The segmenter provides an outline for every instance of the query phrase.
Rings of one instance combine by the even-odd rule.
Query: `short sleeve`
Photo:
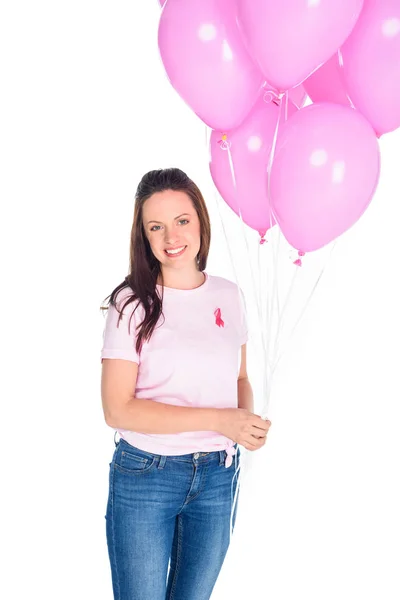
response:
[[[110,304],[107,311],[106,321],[103,333],[103,344],[101,352],[101,360],[104,358],[112,358],[129,360],[140,364],[140,356],[136,351],[135,347],[137,338],[136,332],[137,320],[136,316],[137,311],[133,312],[136,304],[135,300],[125,308],[117,328],[117,324],[120,313],[117,308]],[[127,296],[123,296],[122,301],[118,301],[118,308],[121,309],[125,302]]]
[[[244,294],[241,288],[239,286],[239,296],[240,304],[239,302],[240,316],[240,345],[247,343],[248,339],[248,323],[246,303],[245,299]]]

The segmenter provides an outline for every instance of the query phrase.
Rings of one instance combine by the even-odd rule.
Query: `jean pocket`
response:
[[[116,455],[114,462],[115,468],[122,473],[136,475],[146,473],[156,464],[156,456],[148,457],[143,456],[133,450],[128,450],[122,449],[121,452]]]

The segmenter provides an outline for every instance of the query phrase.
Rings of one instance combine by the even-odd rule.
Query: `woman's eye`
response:
[[[154,226],[149,230],[152,231],[157,231],[157,229],[155,229],[161,227],[159,226]],[[185,222],[185,223],[189,223],[190,222],[186,219],[182,219],[178,222],[180,223]]]

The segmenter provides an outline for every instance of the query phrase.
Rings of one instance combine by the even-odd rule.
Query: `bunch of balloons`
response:
[[[400,0],[159,0],[162,7],[158,36],[159,49],[166,72],[173,87],[204,123],[213,130],[210,140],[210,170],[215,184],[224,200],[246,223],[263,237],[269,228],[278,224],[287,241],[301,253],[317,250],[338,237],[358,220],[371,202],[380,175],[380,156],[377,138],[400,127]],[[283,98],[286,106],[286,117],[280,120]],[[313,103],[304,107],[307,94]]]

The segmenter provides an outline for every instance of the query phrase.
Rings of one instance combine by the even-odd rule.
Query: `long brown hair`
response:
[[[156,285],[159,277],[163,286],[163,277],[159,262],[153,254],[143,226],[143,208],[145,201],[155,193],[170,190],[185,192],[190,198],[199,218],[200,226],[201,241],[197,261],[199,271],[204,271],[206,267],[211,238],[211,231],[209,215],[203,196],[195,183],[181,170],[176,167],[167,169],[153,170],[145,174],[138,185],[135,197],[134,215],[130,241],[130,258],[129,273],[104,301],[109,299],[108,306],[100,306],[101,310],[107,310],[111,304],[118,310],[116,303],[116,298],[119,291],[125,288],[130,288],[132,292],[121,309],[118,319],[117,327],[122,317],[122,312],[126,306],[137,300],[142,304],[145,314],[143,321],[137,326],[138,336],[136,343],[136,351],[140,352],[144,340],[150,339],[162,312],[162,305],[163,297],[159,295]],[[128,330],[130,333],[130,320]]]

